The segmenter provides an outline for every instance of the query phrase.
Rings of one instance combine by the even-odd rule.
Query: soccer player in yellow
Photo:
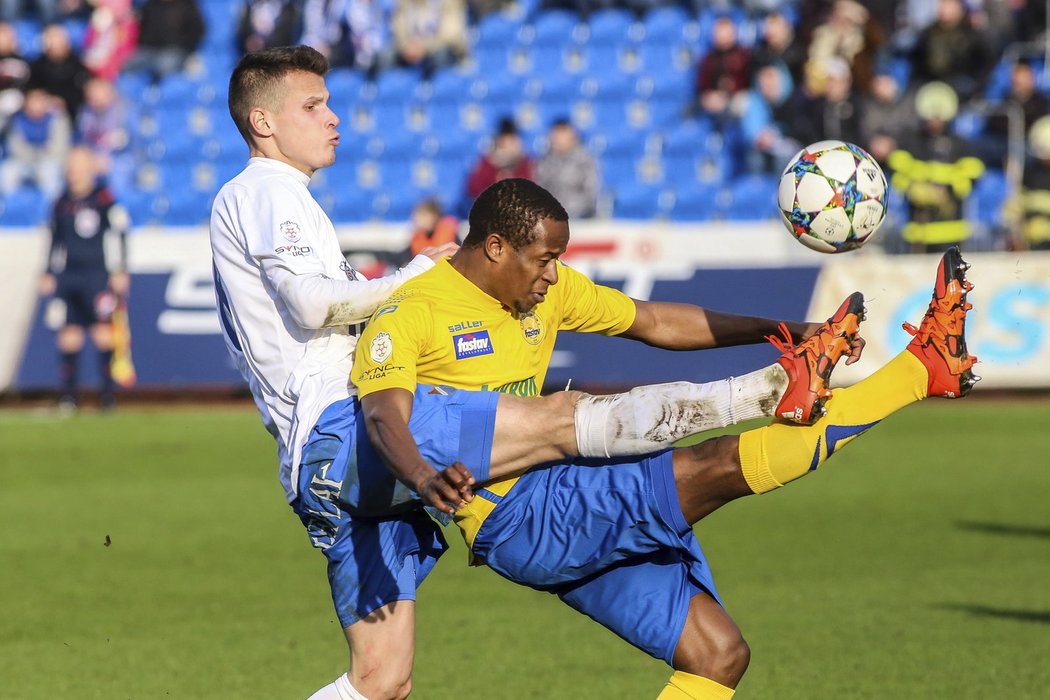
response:
[[[908,349],[866,381],[837,392],[827,403],[827,416],[808,427],[778,423],[746,433],[634,459],[601,459],[542,465],[519,476],[484,484],[454,516],[475,559],[513,581],[552,593],[638,647],[673,666],[675,671],[660,699],[730,698],[748,663],[750,654],[738,628],[722,607],[709,568],[691,528],[699,519],[737,497],[768,491],[812,471],[829,456],[894,410],[928,395],[965,395],[974,380],[963,334],[968,289],[957,249],[943,259],[931,307]],[[622,335],[672,349],[696,349],[763,339],[752,319],[728,319],[692,306],[639,302],[591,282],[558,262],[569,240],[567,216],[552,195],[523,179],[496,183],[478,198],[470,215],[470,232],[457,255],[400,288],[374,315],[358,346],[353,372],[371,445],[398,477],[412,485],[424,459],[416,446],[443,432],[444,426],[414,422],[413,398],[424,385],[536,395],[542,384],[558,330],[580,330]],[[805,345],[821,348],[817,360],[831,363],[849,352],[862,312],[862,296],[853,294]],[[477,420],[476,442],[467,464],[481,483],[486,481],[494,418]],[[577,426],[581,454],[592,454],[587,428]],[[603,398],[582,396],[579,401],[601,406]],[[788,343],[785,354],[802,352]]]

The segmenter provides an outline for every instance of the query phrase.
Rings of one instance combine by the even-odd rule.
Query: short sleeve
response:
[[[425,304],[394,298],[377,310],[361,335],[356,349],[351,378],[360,396],[391,388],[401,388],[412,392],[416,390],[418,361],[428,346],[432,329],[431,315]]]
[[[596,284],[585,276],[564,264],[559,265],[559,282],[555,287],[561,287],[560,294],[563,301],[563,315],[560,330],[597,333],[605,335],[618,335],[624,333],[634,322],[636,315],[636,306],[632,299],[618,290]]]

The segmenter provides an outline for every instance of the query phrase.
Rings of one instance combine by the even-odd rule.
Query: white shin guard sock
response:
[[[579,455],[586,457],[611,457],[644,454],[669,447],[682,438],[712,429],[724,427],[753,418],[773,416],[776,408],[788,385],[787,372],[779,365],[775,364],[743,376],[702,384],[679,382],[638,387],[626,393],[601,396],[583,395],[575,405],[575,424]]]
[[[308,700],[367,700],[367,698],[356,690],[352,686],[347,675],[343,674],[333,682],[315,692]]]

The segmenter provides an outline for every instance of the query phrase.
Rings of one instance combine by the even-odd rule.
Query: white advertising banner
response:
[[[47,243],[43,231],[31,230],[0,230],[4,246],[4,255],[0,257],[0,298],[5,299],[3,319],[4,332],[0,333],[0,392],[11,386],[22,358],[24,342],[37,307],[40,278],[46,267]]]
[[[1013,389],[1044,388],[1050,386],[1050,253],[1007,253],[963,254],[972,266],[967,275],[975,287],[968,297],[973,306],[967,317],[967,344],[969,352],[980,359],[974,371],[983,378],[978,389],[1004,388]],[[849,293],[860,289],[866,296],[867,319],[862,325],[862,334],[867,342],[862,360],[851,366],[840,365],[835,372],[835,384],[847,385],[867,376],[906,346],[911,337],[900,327],[904,321],[917,325],[923,316],[931,296],[939,255],[849,257],[828,258],[818,278],[809,315],[812,320],[827,317]]]

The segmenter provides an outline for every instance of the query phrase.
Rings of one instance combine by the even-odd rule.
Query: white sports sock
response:
[[[308,698],[308,700],[367,700],[367,698],[356,690],[351,685],[347,675],[343,674],[333,682],[320,689]]]
[[[728,426],[747,419],[772,416],[788,384],[787,374],[780,365],[776,364],[742,376],[703,384],[680,382],[638,387],[626,393],[600,396],[584,395],[575,404],[576,433],[579,455],[586,457],[608,457],[644,454],[669,447],[682,438],[709,430]]]

